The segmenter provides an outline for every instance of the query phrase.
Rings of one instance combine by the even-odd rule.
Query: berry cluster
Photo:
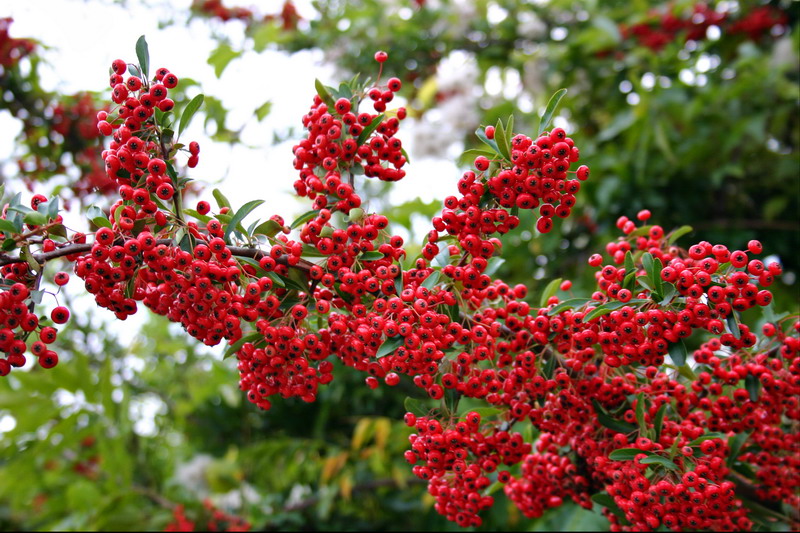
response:
[[[478,526],[482,523],[478,513],[492,505],[495,499],[491,496],[480,495],[491,483],[487,474],[494,473],[501,464],[510,465],[520,462],[523,456],[531,451],[531,445],[524,442],[521,434],[496,429],[488,436],[481,432],[481,416],[476,412],[469,412],[463,421],[456,422],[450,428],[444,429],[438,420],[426,417],[417,418],[411,413],[406,413],[405,423],[419,432],[410,436],[411,449],[405,453],[406,461],[415,465],[412,470],[417,477],[429,481],[428,491],[437,501],[435,507],[438,512],[463,527]]]
[[[0,18],[0,65],[5,69],[12,67],[21,59],[32,52],[36,46],[35,42],[29,39],[15,38],[10,37],[9,32],[9,27],[13,22],[13,18],[9,17]]]
[[[659,51],[682,35],[684,39],[697,41],[706,39],[708,27],[719,26],[724,34],[745,34],[753,41],[778,29],[781,33],[788,20],[786,13],[772,6],[759,6],[734,20],[725,12],[718,11],[704,3],[697,3],[683,16],[677,16],[671,11],[651,13],[646,20],[630,25],[619,25],[623,38],[635,40],[639,44],[655,51]]]
[[[138,207],[137,218],[143,218],[154,213],[159,209],[150,194],[154,192],[160,200],[172,200],[176,185],[168,174],[167,160],[171,157],[158,130],[159,125],[154,118],[155,108],[166,113],[174,108],[174,103],[168,96],[169,89],[177,87],[179,78],[164,68],[158,69],[152,84],[139,76],[123,77],[129,66],[122,60],[115,60],[112,66],[113,73],[110,78],[113,102],[119,105],[115,116],[102,111],[98,115],[98,129],[103,136],[114,136],[109,148],[102,153],[108,176],[120,186],[120,195],[123,200],[132,200]],[[188,164],[191,168],[197,165],[199,148],[195,142],[190,149],[191,154]]]
[[[42,292],[39,288],[43,266],[34,271],[28,262],[16,262],[3,265],[0,269],[2,280],[0,287],[0,351],[6,356],[0,360],[0,376],[6,376],[13,367],[22,367],[26,362],[26,351],[36,357],[41,367],[50,369],[58,364],[58,354],[49,347],[57,338],[57,328],[46,324],[46,317],[37,315],[34,311],[35,304],[41,300]],[[26,224],[28,231],[25,236],[40,236],[42,252],[52,252],[57,246],[50,238],[50,232],[56,233],[63,229],[61,215],[54,217],[44,216],[45,224]],[[58,305],[51,312],[50,320],[55,324],[64,324],[69,320],[70,314],[68,308]],[[47,205],[47,197],[37,194],[31,200],[32,211],[37,212],[40,205]],[[69,274],[59,271],[54,277],[54,281],[58,287],[65,285],[69,280]],[[9,204],[3,207],[2,215],[4,219],[9,215]],[[75,237],[76,242],[82,241],[83,236],[78,233]],[[30,340],[33,334],[36,340]]]
[[[164,531],[169,532],[189,532],[196,531],[199,525],[200,530],[207,531],[218,531],[241,532],[249,531],[252,526],[244,519],[237,516],[226,513],[213,505],[210,500],[203,500],[203,510],[198,512],[192,521],[186,516],[185,507],[181,504],[176,506],[173,510],[173,520],[165,526]]]

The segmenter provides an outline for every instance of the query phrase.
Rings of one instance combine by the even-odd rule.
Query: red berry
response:
[[[60,324],[64,324],[69,320],[70,314],[69,310],[63,306],[57,306],[51,313],[51,318],[55,323]]]

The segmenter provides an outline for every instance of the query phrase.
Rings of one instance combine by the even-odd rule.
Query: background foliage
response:
[[[246,51],[323,49],[327,61],[343,74],[373,71],[371,50],[388,49],[393,73],[404,77],[403,93],[414,121],[412,159],[445,157],[475,144],[474,128],[514,113],[518,132],[533,130],[550,94],[562,87],[569,89],[556,123],[577,138],[594,177],[579,194],[577,214],[548,235],[535,235],[534,220],[522,220],[529,231],[507,237],[502,274],[509,283],[543,280],[530,294],[533,302],[551,277],[572,278],[578,287],[590,286],[582,271],[587,257],[613,235],[615,218],[649,207],[664,227],[691,225],[697,238],[739,247],[758,237],[788,272],[776,297],[778,310],[797,310],[800,235],[800,136],[797,2],[714,2],[705,10],[685,1],[666,3],[579,0],[546,2],[361,0],[344,2],[315,2],[301,13],[290,2],[268,14],[211,1],[195,1],[191,13],[171,12],[173,24],[190,17],[204,19],[219,45],[208,59],[218,77]],[[213,517],[203,499],[261,529],[455,529],[437,514],[402,458],[409,432],[399,419],[411,386],[370,391],[356,374],[343,369],[314,405],[278,401],[268,414],[258,412],[240,396],[234,364],[195,344],[157,317],[150,318],[127,347],[97,315],[79,316],[59,338],[63,364],[47,372],[37,368],[0,379],[0,470],[0,526],[4,529],[163,529],[173,520],[177,505],[202,529]],[[2,177],[8,193],[39,184],[84,203],[101,202],[105,187],[93,122],[101,86],[79,95],[50,94],[40,88],[38,42],[12,38],[13,25],[0,24],[0,48],[6,58],[0,67],[1,109],[24,124],[18,143],[18,171]],[[503,501],[492,509],[483,529],[585,530],[608,527],[603,518],[568,504],[531,523]],[[218,141],[240,142],[220,101],[206,101],[206,123]],[[416,215],[432,216],[441,204],[415,200],[390,208],[391,220],[411,231]],[[237,43],[219,29],[235,18],[244,30]],[[385,191],[376,185],[368,190],[377,203]],[[255,111],[260,121],[271,111],[267,103]]]

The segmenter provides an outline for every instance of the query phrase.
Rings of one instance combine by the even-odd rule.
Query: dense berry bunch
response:
[[[757,40],[766,35],[775,35],[783,33],[788,20],[787,14],[780,9],[770,6],[759,6],[734,18],[727,12],[717,10],[704,3],[698,3],[683,15],[676,15],[673,11],[655,12],[648,16],[646,20],[629,25],[621,25],[620,29],[624,38],[633,39],[643,46],[659,51],[668,44],[678,39],[699,41],[707,38],[708,29],[713,26],[720,27],[722,31],[728,34],[745,34],[750,40]]]
[[[35,357],[42,368],[52,368],[58,364],[58,354],[49,347],[57,338],[57,329],[47,323],[64,324],[69,320],[69,310],[63,306],[56,306],[51,312],[50,320],[34,313],[36,303],[40,303],[45,292],[39,288],[43,275],[43,265],[33,258],[31,262],[3,262],[0,271],[2,278],[0,285],[0,351],[4,356],[0,361],[0,376],[6,376],[13,367],[21,367],[27,362],[26,351]],[[32,199],[28,217],[37,215],[41,224],[25,223],[27,232],[16,239],[21,242],[26,238],[36,237],[40,241],[43,253],[54,252],[57,244],[49,237],[64,231],[60,214],[53,216],[48,207],[55,206],[45,196],[36,194]],[[11,212],[8,204],[3,207],[2,218],[22,223],[19,211]],[[65,272],[57,272],[54,280],[57,286],[63,286],[69,281],[69,275]],[[73,238],[75,242],[81,242],[85,236],[77,233]]]

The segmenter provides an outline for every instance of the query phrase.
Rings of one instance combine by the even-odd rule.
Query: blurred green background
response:
[[[797,311],[800,234],[800,78],[798,21],[800,2],[570,1],[364,0],[265,5],[237,11],[219,2],[194,2],[191,9],[158,15],[165,25],[202,21],[217,44],[208,61],[218,75],[246,52],[318,50],[341,77],[374,70],[373,51],[389,50],[391,74],[404,79],[403,97],[412,117],[406,135],[413,137],[410,172],[417,158],[449,158],[476,144],[473,129],[515,115],[516,131],[531,134],[551,93],[567,87],[555,125],[567,128],[592,171],[572,215],[547,235],[536,235],[534,217],[524,218],[520,229],[505,238],[501,278],[530,286],[532,303],[551,278],[573,278],[575,293],[592,290],[584,268],[587,257],[616,237],[615,219],[647,207],[666,229],[690,224],[695,231],[680,242],[685,246],[702,239],[740,249],[756,237],[787,273],[774,287],[777,309]],[[61,362],[55,369],[15,372],[0,381],[0,528],[6,530],[159,530],[171,522],[176,504],[203,530],[210,517],[203,499],[263,530],[456,530],[433,510],[431,499],[403,459],[409,431],[402,423],[404,397],[419,395],[410,382],[373,391],[363,385],[363,376],[342,367],[313,405],[277,400],[269,413],[259,412],[238,392],[235,362],[194,343],[176,326],[150,316],[127,347],[98,313],[79,313],[58,339]],[[37,52],[0,66],[0,112],[24,124],[17,141],[20,161],[36,156],[43,164],[2,171],[7,194],[31,185],[96,193],[103,183],[92,181],[99,141],[78,126],[102,103],[99,86],[80,111],[80,97],[42,90]],[[568,503],[535,521],[526,520],[500,493],[481,530],[602,530],[608,523],[599,516]],[[421,241],[424,222],[441,210],[441,203],[416,200],[389,206],[386,186],[371,184],[364,193],[403,231]],[[222,104],[211,100],[205,111],[212,137],[222,142],[241,142]],[[65,101],[76,114],[70,126],[54,135],[59,115],[52,110]],[[237,24],[239,41],[222,30],[225,24]]]

